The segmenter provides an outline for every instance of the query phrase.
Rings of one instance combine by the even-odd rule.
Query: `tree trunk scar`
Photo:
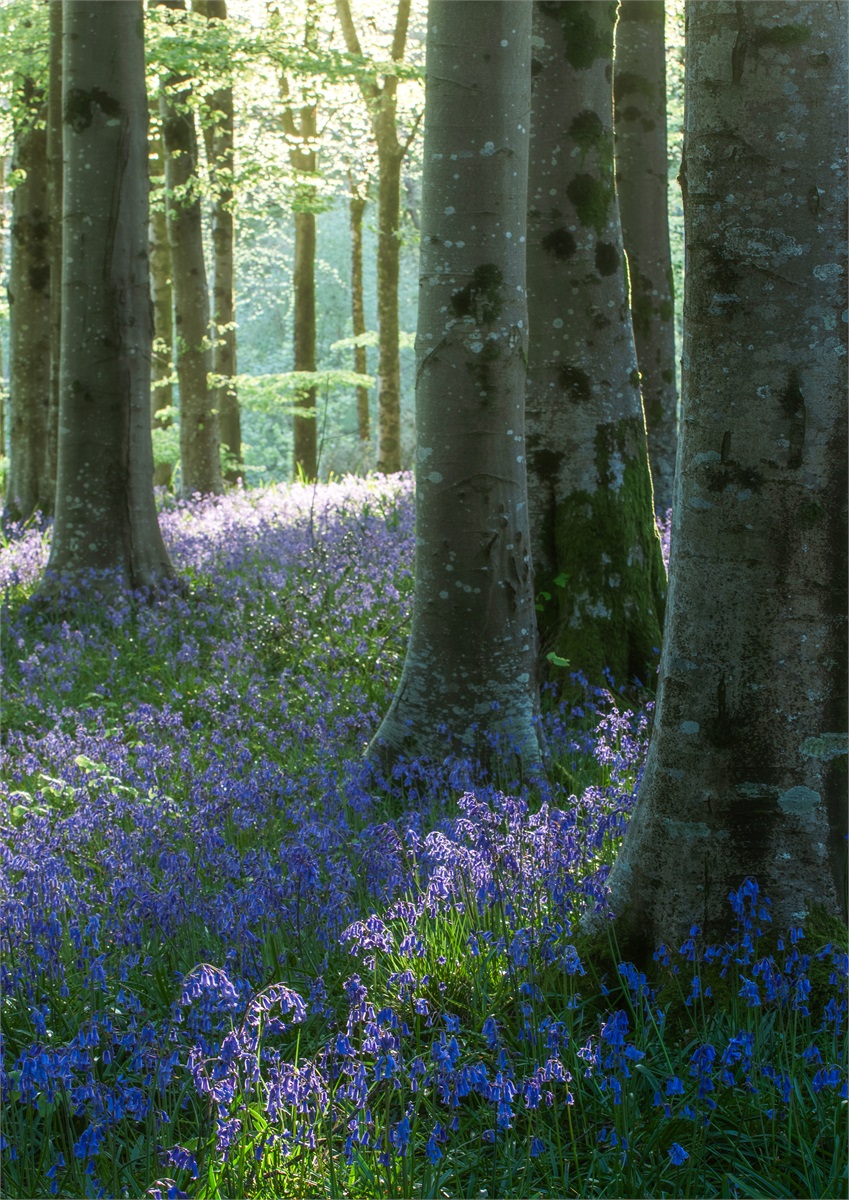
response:
[[[787,387],[781,397],[782,408],[790,423],[789,438],[788,466],[796,470],[802,465],[806,428],[806,407],[799,383],[798,372],[792,368],[788,377]]]
[[[742,0],[737,0],[735,6],[738,31],[736,40],[731,55],[732,80],[735,85],[741,85],[746,56],[752,39],[746,27],[744,12],[745,6]]]

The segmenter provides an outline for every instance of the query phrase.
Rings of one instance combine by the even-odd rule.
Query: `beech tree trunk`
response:
[[[523,408],[527,322],[525,291],[525,243],[531,8],[521,0],[431,0],[428,18],[426,111],[417,359],[416,567],[413,622],[402,677],[389,711],[369,749],[369,756],[383,762],[404,755],[443,758],[450,749],[486,757],[488,735],[503,735],[505,757],[512,751],[526,767],[540,762],[535,724],[535,643],[527,513]]]
[[[354,337],[363,336],[366,332],[363,278],[363,218],[367,200],[355,190],[354,182],[349,175],[350,189],[349,207],[351,250],[351,292],[352,326]],[[363,386],[356,389],[358,439],[365,444],[370,443],[369,389]],[[360,374],[367,374],[367,351],[365,346],[355,346],[354,351],[354,371]]]
[[[174,373],[173,301],[171,271],[171,259],[168,240],[163,151],[161,133],[157,132],[150,140],[150,177],[160,194],[150,210],[150,231],[149,235],[151,296],[153,312],[153,333],[151,397],[151,428],[167,428],[174,422],[170,413],[164,416],[157,415],[171,409],[174,403],[172,378]],[[154,485],[170,487],[174,466],[173,461],[158,461],[154,456]]]
[[[551,651],[599,685],[608,669],[618,683],[652,680],[660,649],[666,578],[654,516],[645,429],[628,300],[625,264],[614,182],[611,71],[616,4],[591,0],[534,3],[534,53],[528,225],[528,279],[530,338],[526,412],[529,456],[528,481],[542,670]]]
[[[207,98],[207,107],[214,120],[204,125],[204,136],[208,166],[213,185],[212,214],[212,238],[214,262],[213,283],[213,320],[215,327],[212,354],[212,370],[215,377],[214,402],[218,411],[221,442],[226,451],[225,481],[236,484],[243,474],[240,412],[235,380],[237,369],[236,343],[233,184],[235,165],[234,136],[234,111],[232,81],[228,80],[224,86],[215,89]],[[193,8],[209,20],[227,21],[226,0],[193,0]]]
[[[209,386],[212,367],[209,296],[203,250],[201,199],[197,185],[198,151],[194,114],[188,104],[190,88],[182,77],[166,78],[159,95],[165,163],[168,238],[171,254],[174,307],[176,364],[180,396],[180,446],[183,495],[223,492],[220,458],[220,433],[215,391]],[[166,0],[169,8],[185,9],[184,0]]]
[[[316,199],[315,179],[317,168],[316,138],[317,134],[317,108],[316,103],[292,104],[287,77],[281,76],[281,93],[284,102],[282,118],[283,128],[289,143],[289,158],[296,176],[296,196],[294,204],[295,239],[293,277],[294,306],[293,321],[293,367],[295,371],[312,372],[316,371],[316,309],[315,286],[316,223],[314,207]],[[297,409],[294,418],[294,467],[296,476],[313,481],[317,476],[318,462],[315,388],[308,388],[296,393]],[[317,16],[315,0],[308,0],[305,22],[304,44],[307,49],[315,49]]]
[[[151,334],[148,263],[148,148],[142,1],[103,4],[95,0],[64,0],[63,109],[64,118],[63,285],[58,486],[52,549],[41,591],[49,595],[70,578],[79,581],[89,571],[108,572],[111,586],[154,587],[174,576],[160,533],[153,499],[150,421],[150,356]]]
[[[6,236],[6,213],[7,209],[6,200],[7,195],[6,176],[7,161],[5,155],[0,154],[0,274],[3,270]],[[7,449],[6,440],[6,398],[7,392],[2,349],[2,342],[0,342],[0,456],[5,458]]]
[[[381,86],[373,76],[360,76],[359,84],[370,114],[378,157],[378,238],[377,283],[379,339],[378,384],[378,446],[377,469],[386,473],[397,472],[401,467],[399,330],[398,309],[400,259],[400,207],[402,164],[410,143],[399,140],[397,121],[397,76],[387,73]],[[409,21],[411,0],[398,0],[391,52],[392,62],[403,62]],[[363,53],[352,17],[349,0],[337,0],[336,6],[348,52],[363,58]]]
[[[47,129],[47,192],[50,227],[50,300],[51,327],[50,342],[50,395],[48,413],[47,448],[47,473],[55,494],[58,465],[58,432],[61,325],[62,269],[62,211],[63,145],[61,100],[62,90],[62,29],[63,25],[62,4],[54,1],[49,7],[49,67]]]
[[[621,0],[617,25],[614,75],[616,182],[630,282],[630,303],[647,431],[656,512],[664,515],[671,506],[677,439],[677,392],[675,372],[674,296],[667,207],[667,139],[664,10],[663,0]]]
[[[47,186],[47,106],[44,95],[31,78],[27,77],[17,82],[27,116],[15,130],[13,169],[25,172],[25,176],[12,192],[10,267],[8,294],[10,307],[9,466],[5,506],[6,516],[19,521],[40,510],[45,515],[53,512],[54,488],[49,468],[50,352],[51,317],[50,300],[50,225]]]
[[[661,940],[676,947],[695,921],[709,942],[722,939],[732,922],[727,896],[750,876],[772,901],[772,921],[781,931],[819,905],[846,920],[846,499],[847,377],[842,316],[845,294],[847,4],[700,1],[687,4],[686,114],[682,179],[688,263],[685,287],[683,406],[673,521],[671,586],[654,729],[637,806],[609,881],[620,949],[647,956]]]

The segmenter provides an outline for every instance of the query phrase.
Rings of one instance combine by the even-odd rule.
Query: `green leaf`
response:
[[[570,665],[569,660],[562,658],[553,651],[551,651],[546,656],[547,659],[552,665],[565,668]]]

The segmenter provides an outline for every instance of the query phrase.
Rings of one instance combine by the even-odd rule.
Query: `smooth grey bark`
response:
[[[660,940],[676,947],[694,921],[709,941],[721,939],[733,924],[727,894],[752,876],[772,902],[773,921],[780,931],[818,907],[846,916],[846,498],[847,377],[842,316],[845,288],[847,4],[701,2],[688,3],[684,162],[682,176],[688,261],[684,302],[683,405],[673,519],[671,583],[655,723],[636,809],[609,881],[619,944],[625,954],[649,955]]]
[[[222,493],[219,417],[215,402],[215,391],[209,386],[212,368],[209,295],[203,249],[201,199],[197,185],[198,147],[194,115],[189,104],[190,86],[183,75],[164,78],[159,94],[165,164],[168,239],[171,253],[176,362],[180,399],[181,490],[184,495]],[[185,0],[158,0],[166,6],[179,11],[185,9]]]
[[[45,515],[53,512],[55,488],[49,467],[50,360],[51,311],[50,306],[50,226],[47,184],[46,98],[33,79],[26,77],[17,81],[24,113],[15,130],[13,169],[26,173],[12,192],[9,286],[9,465],[4,514],[19,521],[40,510]]]
[[[212,183],[211,224],[213,259],[212,317],[215,329],[212,351],[212,370],[216,380],[214,402],[218,412],[221,443],[228,453],[224,476],[228,483],[236,484],[244,474],[241,443],[241,419],[236,385],[237,353],[235,305],[235,230],[233,209],[235,160],[233,87],[230,77],[208,95],[206,103],[210,118],[203,128],[208,167]],[[226,0],[193,0],[193,9],[210,20],[227,21]]]
[[[664,0],[621,0],[616,31],[614,76],[616,181],[624,244],[628,260],[632,319],[647,432],[656,511],[664,516],[671,506],[677,441],[677,390],[675,376],[674,297],[667,204],[667,143]]]
[[[534,3],[534,48],[528,215],[528,293],[530,332],[526,409],[530,514],[542,671],[552,650],[595,684],[603,684],[608,670],[618,683],[652,680],[660,649],[666,578],[654,516],[645,429],[628,299],[625,264],[614,182],[611,72],[616,4],[591,0]]]
[[[157,130],[150,138],[150,178],[152,187],[158,193],[150,208],[149,242],[151,298],[153,314],[153,330],[151,394],[151,428],[169,428],[174,421],[170,412],[174,403],[173,388],[174,365],[173,302],[170,253],[165,206],[164,152],[156,112]],[[174,468],[173,461],[157,461],[155,455],[154,466],[154,485],[170,487]]]
[[[148,266],[148,153],[142,1],[105,4],[92,0],[65,0],[63,40],[64,187],[63,208],[63,283],[58,485],[52,549],[40,593],[48,594],[91,570],[109,572],[111,586],[156,587],[174,576],[160,533],[153,497],[150,422],[150,358],[151,330]]]
[[[49,64],[47,126],[47,193],[50,227],[50,395],[48,411],[47,450],[47,472],[55,493],[58,465],[59,375],[60,371],[59,348],[61,343],[62,245],[61,215],[62,211],[63,146],[61,101],[62,89],[62,39],[63,17],[61,1],[53,0],[49,5]]]
[[[399,323],[398,312],[400,262],[400,205],[402,166],[412,135],[404,141],[399,138],[397,120],[397,76],[386,71],[382,84],[377,83],[376,73],[365,73],[357,80],[369,111],[378,157],[378,247],[377,270],[378,324],[378,445],[377,470],[389,473],[401,470]],[[393,62],[400,63],[404,58],[409,20],[411,0],[398,0],[390,57]],[[335,0],[348,52],[361,58],[363,54],[352,16],[349,0]]]
[[[525,249],[531,10],[522,0],[431,0],[428,17],[426,107],[417,359],[416,567],[412,628],[399,688],[368,752],[371,759],[386,762],[403,755],[443,759],[450,749],[486,757],[488,735],[500,734],[526,768],[540,763],[540,751],[535,724],[535,639],[527,515],[523,407],[526,344]]]

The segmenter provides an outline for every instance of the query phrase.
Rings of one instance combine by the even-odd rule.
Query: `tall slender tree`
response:
[[[629,308],[623,248],[614,181],[611,71],[616,4],[589,0],[538,0],[534,5],[534,56],[528,226],[528,278],[530,337],[527,392],[528,474],[534,561],[542,655],[554,652],[599,684],[608,668],[619,682],[652,679],[659,654],[666,579],[654,517],[644,422]]]
[[[710,941],[721,940],[733,918],[726,899],[745,877],[754,877],[772,901],[774,922],[783,929],[819,905],[846,920],[846,498],[847,379],[844,339],[839,330],[845,295],[847,4],[691,1],[686,8],[686,110],[682,182],[688,262],[685,286],[682,432],[673,513],[671,586],[654,729],[634,815],[609,880],[621,948],[643,958],[662,940],[676,947],[694,921]]]
[[[354,338],[362,337],[366,332],[363,274],[363,223],[367,200],[367,183],[364,189],[355,177],[353,171],[348,171],[349,191],[349,215],[351,254],[351,304],[352,330]],[[369,389],[364,385],[356,388],[357,425],[358,439],[366,446],[370,441]],[[367,374],[367,350],[365,345],[354,345],[354,371],[359,374]]]
[[[63,12],[61,1],[53,0],[49,5],[49,64],[46,149],[47,187],[47,200],[50,226],[49,239],[50,273],[50,394],[48,410],[47,445],[47,475],[55,492],[58,464],[59,354],[61,339],[62,256],[61,252],[62,232],[61,218],[62,208],[63,150],[61,101],[62,83],[61,75]]]
[[[316,233],[317,101],[306,97],[301,103],[293,104],[288,77],[283,73],[280,80],[283,129],[289,145],[289,157],[295,176],[294,220],[295,232],[293,281],[294,295],[293,330],[293,367],[296,372],[316,372],[316,306],[315,283]],[[296,474],[311,480],[316,478],[318,469],[317,452],[316,389],[310,386],[296,394],[297,410],[294,419],[294,463]],[[316,49],[317,0],[307,0],[304,28],[304,47],[309,50]]]
[[[151,385],[151,421],[153,429],[163,429],[172,426],[174,359],[173,301],[170,248],[168,242],[166,207],[164,153],[159,122],[159,106],[157,102],[155,113],[151,113],[150,158],[150,177],[152,192],[150,208],[150,234],[149,239],[151,295],[153,319],[152,376]],[[159,461],[155,453],[154,470],[154,485],[170,487],[175,463],[166,457]]]
[[[378,469],[387,472],[399,471],[401,464],[399,327],[398,312],[400,257],[400,205],[402,165],[416,128],[405,138],[400,137],[397,116],[397,76],[390,67],[382,72],[382,83],[377,70],[365,70],[358,75],[359,86],[369,110],[378,156],[378,250],[377,277],[379,342],[378,383]],[[406,48],[411,0],[398,0],[390,53],[391,64],[403,63]],[[350,54],[364,61],[363,51],[353,17],[349,0],[335,0],[346,45]]]
[[[43,90],[31,76],[17,80],[16,91],[13,170],[21,173],[12,194],[9,294],[10,312],[9,417],[9,470],[5,503],[6,515],[23,520],[38,510],[47,515],[53,511],[54,487],[49,465],[50,361],[50,227],[47,185],[47,101]]]
[[[5,154],[0,154],[0,274],[3,270],[6,239],[7,205],[7,184],[6,179],[7,159]],[[2,342],[0,342],[0,457],[6,457],[6,392],[5,375],[2,349]]]
[[[207,162],[212,184],[211,223],[213,258],[212,320],[215,328],[212,351],[212,370],[215,377],[214,403],[218,413],[221,443],[226,453],[225,480],[235,484],[243,475],[240,410],[236,387],[237,349],[235,303],[235,248],[234,197],[235,154],[234,107],[232,79],[226,72],[220,83],[206,97],[207,119],[202,123]],[[226,0],[193,0],[193,10],[225,29],[227,20]]]
[[[183,494],[222,492],[219,418],[210,381],[212,370],[209,297],[203,249],[201,196],[198,184],[198,145],[194,113],[189,102],[191,83],[183,72],[171,72],[161,80],[160,107],[165,163],[168,237],[171,255],[174,308],[176,365],[180,398],[180,445]],[[186,0],[156,0],[156,4],[184,14]]]
[[[656,510],[664,515],[671,506],[677,439],[677,391],[675,375],[674,297],[667,204],[667,142],[665,12],[664,0],[621,0],[616,35],[614,78],[616,181],[624,244],[628,260],[632,318],[647,431]]]
[[[428,17],[426,110],[417,360],[416,568],[412,629],[399,688],[369,751],[373,758],[390,758],[403,754],[443,757],[448,746],[474,754],[485,750],[487,733],[504,734],[526,767],[539,763],[540,752],[535,725],[535,648],[523,427],[526,340],[525,257],[531,8],[522,0],[431,0]]]
[[[51,553],[41,592],[49,594],[68,576],[80,577],[90,570],[110,572],[113,583],[134,587],[155,587],[174,576],[159,530],[153,495],[150,420],[150,361],[151,329],[148,265],[148,147],[142,0],[105,4],[92,0],[64,0],[63,100],[65,173],[63,195],[63,287],[58,478],[56,512]]]

